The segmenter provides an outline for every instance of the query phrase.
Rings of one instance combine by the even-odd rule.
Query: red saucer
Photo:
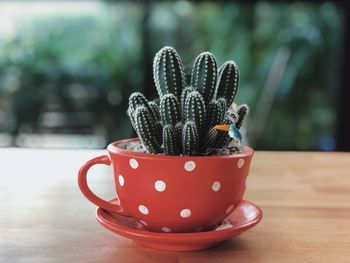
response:
[[[260,222],[262,218],[262,212],[260,208],[252,203],[244,200],[242,200],[235,210],[218,226],[214,230],[188,233],[161,233],[148,231],[146,227],[140,222],[135,219],[108,212],[100,208],[97,209],[96,214],[96,218],[101,225],[113,232],[130,239],[144,246],[160,250],[177,251],[191,251],[205,249],[216,245],[223,241],[238,235],[250,229]]]

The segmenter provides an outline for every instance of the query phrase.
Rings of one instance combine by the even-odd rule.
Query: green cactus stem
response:
[[[152,101],[151,100],[148,104],[150,108],[151,112],[154,117],[156,121],[160,121],[160,114],[159,107],[156,102]]]
[[[218,131],[216,137],[215,142],[213,146],[214,149],[221,149],[227,147],[231,139],[227,132],[222,131]]]
[[[178,143],[178,149],[181,154],[183,152],[182,147],[182,132],[183,126],[182,122],[180,122],[175,125],[176,137],[176,139]]]
[[[149,103],[148,101],[142,93],[138,92],[135,92],[131,94],[129,98],[129,108],[131,113],[133,113],[136,109],[137,107],[142,106],[146,107],[148,111],[149,110],[150,110],[148,103]]]
[[[154,59],[153,66],[153,75],[155,84],[160,98],[165,95],[171,93],[173,94],[180,100],[181,93],[185,86],[185,76],[181,59],[175,49],[171,47],[164,47],[157,53]]]
[[[157,138],[160,143],[161,144],[163,137],[163,125],[161,121],[156,121],[155,124],[156,130],[156,134]]]
[[[197,91],[192,91],[194,92],[189,93],[186,99],[185,104],[185,116],[184,116],[186,121],[191,121],[195,122],[198,132],[199,135],[202,134],[206,124],[206,109],[204,100],[201,94]]]
[[[180,100],[181,104],[182,116],[185,116],[185,102],[188,96],[188,94],[194,91],[195,91],[192,87],[188,87],[186,88],[182,91],[181,98],[181,102]]]
[[[210,129],[207,133],[205,137],[200,146],[199,152],[204,155],[210,154],[209,153],[210,151],[215,148],[215,144],[217,133],[218,131],[214,129]]]
[[[127,115],[128,115],[133,128],[135,128],[133,129],[137,132],[136,128],[136,124],[134,118],[133,112],[131,111],[130,106],[127,111]]]
[[[179,103],[176,96],[173,94],[166,94],[161,98],[160,105],[160,113],[161,119],[164,125],[170,124],[171,125],[175,125],[179,122],[181,121],[181,112]]]
[[[236,125],[237,129],[240,129],[244,120],[245,117],[248,112],[248,106],[244,104],[238,107],[236,112],[237,118],[236,122],[235,123],[235,127]]]
[[[217,133],[214,145],[213,144],[213,148],[217,149],[226,148],[229,143],[231,139],[228,133],[224,131],[217,131]],[[233,123],[227,113],[225,117],[225,118],[222,124],[231,124]]]
[[[234,61],[228,61],[221,66],[219,70],[218,80],[216,88],[216,98],[225,98],[226,100],[226,105],[228,109],[230,106],[233,102],[236,95],[239,83],[239,73],[238,68]]]
[[[155,122],[151,114],[146,107],[142,106],[138,107],[137,107],[134,113],[134,117],[135,121],[136,129],[139,136],[147,150],[151,153],[158,153],[162,151],[160,142],[157,135],[156,126]]]
[[[217,65],[215,57],[211,53],[207,52],[202,52],[196,59],[193,66],[191,78],[191,84],[194,89],[201,93],[207,103],[209,103],[213,98],[215,94],[215,91],[217,79]]]
[[[225,115],[226,104],[225,99],[220,99],[218,100],[214,100],[209,103],[207,109],[207,129],[209,129],[215,126],[216,125],[220,124],[223,122]]]
[[[164,153],[168,155],[179,155],[180,152],[179,151],[178,144],[179,146],[180,142],[178,139],[177,132],[175,126],[171,125],[165,125],[163,129],[163,137],[164,149]]]
[[[186,121],[184,125],[183,124],[182,137],[182,143],[183,155],[189,156],[196,155],[199,145],[199,138],[198,133],[195,122],[191,121]]]

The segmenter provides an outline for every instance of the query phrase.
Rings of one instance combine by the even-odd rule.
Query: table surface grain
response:
[[[261,223],[253,229],[214,248],[198,252],[163,252],[142,247],[129,240],[109,232],[98,224],[94,216],[95,207],[82,196],[77,185],[77,170],[89,158],[99,155],[105,151],[66,150],[0,149],[0,262],[144,262],[230,262],[243,263],[318,262],[350,262],[350,153],[255,152],[247,185],[246,199],[258,204],[263,209],[264,217]],[[98,166],[92,168],[89,178],[90,185],[101,197],[109,198],[114,195],[112,175],[108,167]]]

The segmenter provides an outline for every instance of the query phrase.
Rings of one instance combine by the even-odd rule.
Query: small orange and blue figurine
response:
[[[229,146],[234,147],[240,147],[242,143],[242,136],[235,124],[224,124],[222,125],[217,125],[213,127],[213,128],[217,130],[229,132],[228,133],[231,138],[231,141],[229,145]]]

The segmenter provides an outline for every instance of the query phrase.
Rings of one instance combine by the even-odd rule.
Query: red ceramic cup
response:
[[[150,230],[160,232],[191,232],[209,228],[219,223],[232,212],[242,199],[246,186],[245,184],[254,150],[246,146],[244,153],[222,156],[172,156],[148,154],[126,150],[121,147],[125,144],[139,139],[128,139],[112,143],[107,147],[108,155],[99,156],[87,162],[79,171],[78,181],[80,189],[87,199],[96,205],[109,211],[136,218]],[[90,167],[96,164],[112,165],[115,181],[116,190],[120,203],[113,204],[98,197],[89,189],[87,182],[87,173]]]

